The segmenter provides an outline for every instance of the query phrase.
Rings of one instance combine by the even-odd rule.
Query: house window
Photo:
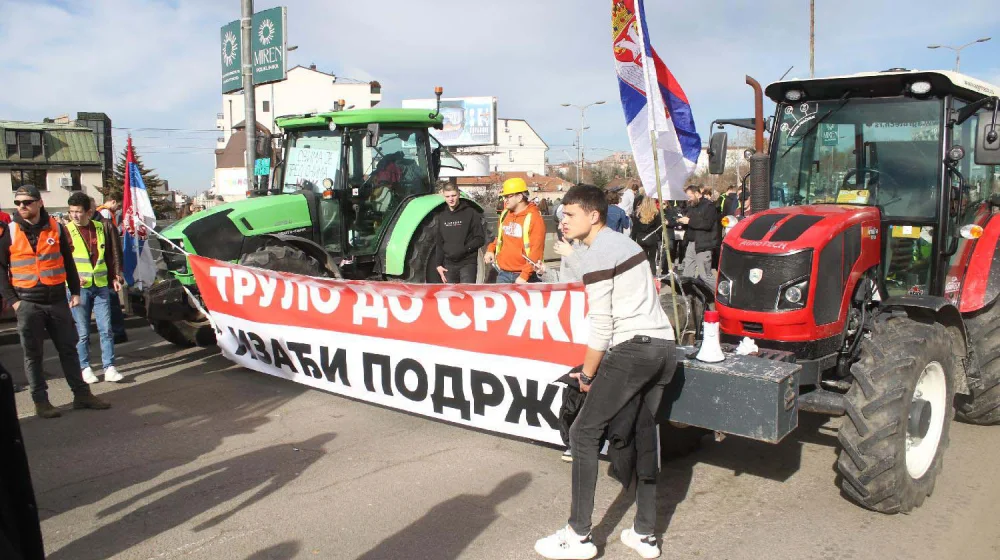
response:
[[[46,171],[42,170],[19,170],[15,169],[10,171],[11,175],[12,189],[14,191],[24,185],[32,185],[36,187],[41,191],[48,191]]]
[[[81,191],[83,190],[81,178],[81,170],[70,170],[71,180],[71,191]]]
[[[270,103],[267,99],[262,102],[262,112],[266,112],[264,113],[270,112]]]
[[[514,162],[513,150],[508,150],[508,156],[509,162]]]
[[[519,145],[524,147],[523,136],[519,136]]]
[[[41,133],[30,131],[7,131],[5,141],[7,144],[8,158],[16,154],[22,159],[32,159],[42,154],[41,139]],[[13,138],[14,142],[10,142]]]

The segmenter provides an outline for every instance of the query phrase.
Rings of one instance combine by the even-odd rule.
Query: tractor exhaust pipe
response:
[[[754,119],[755,123],[754,152],[750,159],[750,213],[752,214],[769,209],[771,195],[769,171],[770,171],[769,158],[764,146],[763,91],[758,81],[748,75],[745,82],[754,89],[754,100],[755,110]]]

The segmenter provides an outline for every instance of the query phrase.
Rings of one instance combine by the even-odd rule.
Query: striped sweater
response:
[[[644,253],[639,245],[624,235],[605,227],[598,232],[587,251],[580,255],[579,268],[588,298],[590,329],[588,347],[600,351],[605,351],[610,347],[629,340],[638,334],[666,340],[674,340],[673,330],[660,304],[653,278]]]

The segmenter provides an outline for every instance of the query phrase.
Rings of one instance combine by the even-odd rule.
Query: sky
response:
[[[296,0],[276,2],[258,0],[254,10],[287,5],[288,44],[300,47],[289,54],[288,65],[316,64],[319,70],[350,78],[381,82],[384,107],[398,107],[402,99],[432,97],[434,86],[443,85],[446,97],[497,96],[500,118],[525,118],[549,145],[552,162],[569,159],[580,113],[559,104],[608,103],[588,109],[584,142],[589,160],[629,148],[611,51],[610,0]],[[175,188],[192,194],[210,188],[213,176],[216,114],[222,110],[219,27],[239,17],[240,0],[0,0],[0,120],[30,120],[85,111],[106,112],[113,121],[116,152],[129,132],[144,162]],[[765,85],[778,79],[791,67],[788,77],[809,77],[809,1],[803,0],[712,1],[696,0],[645,0],[651,42],[687,93],[703,142],[707,142],[712,119],[751,116],[753,99],[743,77],[749,74]],[[991,0],[816,0],[816,76],[835,75],[892,68],[953,69],[954,52],[926,49],[929,44],[959,45],[995,34],[995,39],[962,51],[962,73],[1000,85],[1000,12]]]

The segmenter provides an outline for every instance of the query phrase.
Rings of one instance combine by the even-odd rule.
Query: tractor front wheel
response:
[[[398,279],[404,283],[415,283],[419,284],[432,283],[440,280],[433,261],[436,246],[435,239],[435,234],[437,227],[437,214],[433,214],[422,223],[411,240],[407,253],[406,267],[403,276]]]
[[[969,336],[980,365],[980,387],[971,391],[971,395],[959,395],[957,401],[957,415],[960,420],[968,423],[980,425],[992,425],[1000,423],[1000,305],[994,303],[989,309],[982,312],[967,321]]]
[[[188,348],[196,346],[206,347],[214,345],[216,341],[215,333],[206,317],[196,321],[180,320],[176,321],[156,320],[151,320],[150,324],[155,333],[174,345],[184,348]]]
[[[954,414],[954,360],[949,335],[942,325],[920,323],[905,317],[890,317],[877,319],[869,339],[862,340],[860,358],[850,369],[855,381],[845,396],[846,414],[838,436],[842,448],[837,462],[843,493],[865,508],[884,513],[907,512],[921,505],[933,490],[936,478],[942,467],[942,458],[948,443],[949,427]]]
[[[253,252],[243,255],[240,260],[239,265],[252,267],[279,272],[283,272],[307,276],[320,277],[326,276],[325,272],[321,263],[297,248],[286,245],[266,245]]]

